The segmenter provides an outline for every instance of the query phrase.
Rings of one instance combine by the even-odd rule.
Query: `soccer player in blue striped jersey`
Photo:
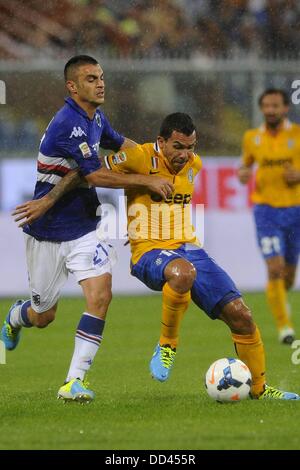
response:
[[[81,318],[76,332],[75,347],[70,367],[64,385],[59,389],[58,397],[66,400],[89,401],[94,398],[94,393],[86,386],[85,375],[90,367],[101,342],[105,323],[106,314],[111,298],[111,271],[110,248],[96,237],[96,228],[100,218],[96,213],[99,203],[94,186],[117,188],[145,188],[165,198],[172,192],[172,185],[162,178],[145,175],[119,175],[101,167],[98,152],[100,146],[107,149],[118,150],[134,146],[135,142],[122,136],[112,128],[103,112],[97,108],[104,102],[105,86],[103,72],[99,64],[94,58],[87,56],[75,56],[68,61],[64,70],[66,86],[70,96],[65,100],[65,104],[52,119],[41,141],[37,165],[37,180],[33,199],[39,199],[48,194],[51,199],[55,198],[55,186],[72,168],[79,168],[84,180],[80,187],[76,187],[57,202],[44,216],[32,223],[28,219],[24,229],[31,299],[26,301],[20,300],[13,304],[8,313],[1,331],[1,335],[7,349],[14,350],[19,341],[21,329],[32,327],[45,328],[55,317],[60,291],[67,279],[69,272],[74,274],[83,291],[86,302],[86,308]]]

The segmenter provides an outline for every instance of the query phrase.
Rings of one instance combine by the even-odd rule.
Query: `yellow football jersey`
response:
[[[255,177],[255,188],[252,195],[252,202],[260,204],[267,204],[276,207],[288,207],[300,204],[300,184],[288,186],[283,177],[286,164],[291,164],[295,169],[300,170],[300,126],[285,119],[281,130],[275,135],[271,134],[263,124],[258,128],[249,130],[244,134],[243,145],[243,154],[242,158],[245,165],[250,165],[255,162],[258,166]]]
[[[127,202],[128,233],[132,254],[132,262],[136,263],[144,253],[153,249],[176,249],[183,243],[199,243],[195,235],[191,220],[190,205],[194,187],[194,178],[201,168],[202,164],[199,156],[195,154],[180,172],[176,174],[172,172],[165,157],[161,152],[157,143],[146,143],[109,156],[104,157],[106,166],[113,171],[125,173],[137,173],[147,175],[156,175],[169,180],[175,187],[172,197],[165,201],[158,195],[152,194],[146,189],[134,189],[126,190]]]

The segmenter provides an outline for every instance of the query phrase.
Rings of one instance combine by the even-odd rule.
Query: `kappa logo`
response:
[[[90,148],[86,141],[82,143],[79,146],[79,147],[84,158],[88,158],[92,156],[92,153]]]
[[[80,128],[82,127],[73,127],[73,129],[71,135],[69,136],[70,140],[72,137],[78,137],[87,136],[87,134]]]

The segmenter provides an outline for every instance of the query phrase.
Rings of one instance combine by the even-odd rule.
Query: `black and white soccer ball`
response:
[[[251,372],[247,366],[241,360],[233,358],[222,358],[211,364],[206,374],[205,381],[205,385],[209,396],[218,402],[237,402],[249,397],[252,380]]]

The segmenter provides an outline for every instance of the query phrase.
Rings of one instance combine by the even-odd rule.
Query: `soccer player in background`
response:
[[[47,194],[54,204],[51,210],[37,221],[24,225],[27,261],[31,294],[31,300],[19,300],[12,305],[2,327],[1,334],[7,350],[13,350],[19,342],[21,329],[33,327],[44,328],[54,320],[61,288],[67,279],[69,271],[74,274],[83,291],[86,302],[86,309],[81,318],[76,333],[74,352],[65,383],[59,390],[58,396],[66,400],[89,401],[94,398],[94,394],[87,386],[84,380],[86,372],[90,367],[101,342],[105,323],[106,314],[111,298],[111,264],[109,247],[97,239],[96,228],[100,218],[96,213],[99,203],[94,186],[117,188],[143,188],[164,198],[172,191],[172,185],[160,178],[147,175],[119,175],[101,167],[98,153],[99,147],[117,150],[136,146],[135,142],[122,136],[112,129],[105,115],[98,108],[104,101],[104,82],[103,71],[96,60],[88,56],[75,56],[68,61],[64,70],[66,86],[70,96],[65,100],[65,104],[52,119],[41,141],[37,165],[37,180],[33,199],[38,199]],[[56,203],[56,185],[60,180],[64,185],[62,177],[75,167],[79,168],[82,179],[81,184]]]
[[[180,324],[191,300],[211,318],[221,320],[229,326],[236,351],[240,359],[247,364],[251,372],[253,381],[251,392],[253,398],[266,399],[299,400],[298,394],[278,390],[266,384],[265,373],[265,353],[259,330],[234,283],[225,271],[216,264],[201,247],[196,237],[191,223],[189,208],[193,192],[195,177],[201,168],[201,159],[194,151],[196,140],[196,129],[189,115],[182,113],[173,113],[163,120],[157,142],[143,144],[116,154],[104,157],[107,167],[118,174],[129,174],[135,172],[146,175],[155,173],[169,180],[174,186],[173,195],[165,200],[161,197],[139,188],[126,189],[127,203],[128,231],[132,254],[131,273],[151,289],[162,292],[162,316],[160,337],[150,364],[151,375],[157,380],[163,382],[168,379],[177,351]],[[20,218],[31,217],[31,203],[27,203],[25,212],[20,209]],[[45,197],[46,203],[51,208],[51,201]],[[41,202],[41,213],[46,209]],[[61,192],[62,195],[67,186],[67,182]],[[65,179],[72,179],[71,173]]]
[[[246,184],[251,178],[253,165],[257,165],[257,170],[255,176],[255,186],[252,197],[258,244],[266,263],[268,278],[266,290],[267,299],[277,327],[279,340],[282,344],[291,344],[295,338],[295,332],[291,321],[289,307],[287,300],[287,292],[294,284],[300,248],[300,126],[289,121],[286,116],[289,108],[289,100],[287,94],[281,89],[267,89],[259,99],[259,105],[265,121],[259,128],[247,130],[243,139],[242,165],[238,171],[238,176],[241,183]]]

